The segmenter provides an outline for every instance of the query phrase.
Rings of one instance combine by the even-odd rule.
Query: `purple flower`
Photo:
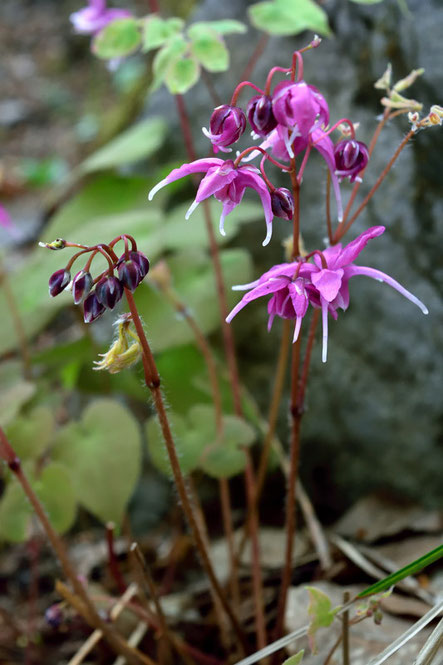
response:
[[[83,304],[84,315],[84,319],[85,323],[90,323],[94,321],[102,315],[106,310],[105,306],[100,303],[97,297],[95,292],[91,292],[86,298]]]
[[[96,34],[111,22],[117,19],[122,18],[130,17],[131,13],[127,10],[123,9],[108,9],[106,6],[106,0],[88,0],[88,6],[70,15],[70,19],[76,32],[83,34]]]
[[[377,269],[355,265],[354,261],[364,248],[369,240],[382,234],[386,228],[382,226],[377,226],[369,229],[343,248],[340,243],[314,254],[314,264],[303,261],[281,264],[273,267],[254,282],[233,288],[237,290],[250,289],[225,320],[229,323],[237,313],[250,302],[262,296],[272,295],[268,305],[269,320],[267,329],[270,329],[275,315],[295,320],[294,342],[298,337],[302,320],[309,304],[322,310],[323,341],[322,348],[322,362],[327,361],[328,326],[328,313],[337,318],[337,309],[346,310],[349,304],[349,279],[357,275],[364,275],[388,284],[421,309],[425,315],[429,312],[423,303],[391,277]]]
[[[307,137],[310,132],[316,127],[321,126],[327,126],[329,119],[329,109],[325,99],[314,86],[308,85],[305,81],[293,82],[286,81],[278,84],[275,89],[273,96],[273,107],[274,115],[280,125],[291,130],[290,143],[297,136]]]
[[[70,272],[65,269],[60,269],[55,272],[50,276],[49,281],[49,293],[52,298],[58,295],[67,287],[71,280]]]
[[[247,114],[249,122],[254,132],[259,136],[267,136],[277,125],[277,121],[273,113],[272,98],[266,95],[256,95],[250,99],[247,108]]]
[[[199,203],[212,195],[224,204],[220,220],[220,233],[225,236],[224,221],[227,215],[241,202],[246,188],[249,187],[256,190],[261,199],[264,211],[267,229],[267,233],[262,245],[267,245],[272,235],[272,221],[273,217],[270,193],[257,168],[248,165],[236,167],[232,160],[224,160],[217,158],[207,158],[198,160],[175,169],[163,180],[156,185],[149,193],[149,201],[163,187],[183,177],[196,173],[206,173],[201,181],[194,201],[187,212],[185,218],[188,219]]]
[[[340,178],[349,177],[350,182],[354,182],[357,178],[359,173],[366,168],[369,160],[369,152],[367,146],[362,142],[351,139],[347,139],[341,141],[335,145],[334,152],[336,173]]]
[[[113,275],[109,275],[103,277],[97,282],[95,292],[97,300],[105,307],[112,310],[123,296],[123,286],[118,278]]]
[[[244,132],[246,127],[246,118],[242,109],[236,106],[222,105],[214,109],[211,116],[209,130],[202,128],[203,133],[209,138],[213,146],[215,154],[219,149],[223,152],[231,152],[228,146],[238,141],[240,137]]]
[[[72,289],[74,304],[80,304],[90,291],[93,285],[93,279],[90,273],[84,270],[80,270],[73,279],[72,284]]]

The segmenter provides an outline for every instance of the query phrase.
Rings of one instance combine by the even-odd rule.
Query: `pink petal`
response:
[[[346,270],[346,276],[351,277],[355,275],[364,275],[380,281],[385,282],[414,304],[419,307],[424,314],[428,314],[428,309],[417,297],[403,287],[395,280],[386,274],[376,269],[367,267],[351,265]],[[379,229],[384,227],[375,227]]]
[[[207,158],[205,159],[200,159],[193,162],[184,164],[180,167],[171,171],[171,173],[150,190],[148,197],[150,201],[158,191],[165,186],[183,177],[196,173],[206,173],[210,168],[224,164],[224,160],[217,158]]]
[[[332,302],[336,298],[342,283],[342,278],[344,273],[342,269],[334,270],[325,269],[311,275],[311,281],[320,293],[321,297],[328,302]]]
[[[370,228],[361,234],[346,246],[345,246],[336,262],[335,267],[343,267],[352,263],[358,256],[365,247],[370,239],[374,238],[383,234],[385,230],[385,226],[376,226]]]

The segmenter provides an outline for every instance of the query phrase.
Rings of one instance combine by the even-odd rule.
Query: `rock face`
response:
[[[421,133],[408,145],[376,196],[351,230],[349,241],[368,226],[385,224],[387,232],[368,246],[358,261],[389,273],[425,302],[431,312],[428,317],[384,284],[363,278],[351,284],[351,307],[331,327],[328,365],[321,365],[319,344],[315,348],[303,430],[302,472],[317,503],[327,510],[333,498],[341,500],[343,505],[369,490],[383,489],[433,505],[442,500],[441,468],[443,464],[442,431],[443,308],[441,299],[443,264],[441,260],[443,203],[441,186],[443,134],[437,127]],[[394,0],[366,6],[342,0],[324,2],[335,37],[324,40],[320,48],[305,57],[305,78],[322,90],[329,103],[333,121],[344,116],[361,123],[357,138],[369,141],[380,113],[379,92],[372,87],[390,60],[397,81],[419,66],[426,68],[425,76],[410,89],[410,96],[423,102],[425,110],[433,103],[442,103],[443,73],[442,67],[443,47],[440,30],[443,20],[443,4],[438,0],[408,0],[409,13],[405,13]],[[248,316],[236,322],[236,333],[243,356],[249,362],[246,380],[266,410],[269,386],[269,364],[276,355],[280,329],[278,323],[269,337],[265,332],[263,307],[251,304]],[[324,209],[325,171],[320,159],[313,155],[302,186],[301,211],[306,247],[320,246],[324,235]],[[365,178],[363,193],[373,184],[408,129],[407,119],[399,116],[384,130]],[[228,99],[258,37],[251,29],[249,39],[233,37],[230,44],[236,45],[230,74],[217,77],[216,87],[224,104]],[[294,39],[271,39],[251,79],[261,84],[270,65],[287,63],[293,49],[306,43],[311,36],[306,34]],[[230,17],[245,19],[244,3],[233,0],[222,3],[208,0],[200,5],[194,19]],[[289,227],[277,220],[271,248],[253,250],[258,272],[283,259],[279,240],[289,233]],[[207,124],[211,108],[205,88],[200,87],[186,98],[197,128]],[[258,248],[261,227],[247,232],[240,240]],[[207,144],[202,136],[199,153],[206,154]],[[283,417],[282,438],[287,439],[286,423]],[[155,105],[165,107],[160,93]]]

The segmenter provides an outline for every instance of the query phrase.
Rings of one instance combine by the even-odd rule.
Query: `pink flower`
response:
[[[286,81],[278,84],[273,94],[273,109],[274,115],[279,124],[291,130],[291,135],[290,142],[296,136],[301,136],[306,138],[313,129],[318,126],[327,126],[329,119],[329,109],[325,99],[314,86],[308,85],[305,81],[293,82]]]
[[[208,158],[197,160],[193,162],[184,164],[179,168],[174,170],[151,190],[149,194],[149,201],[163,187],[183,177],[196,173],[206,173],[201,181],[194,201],[187,212],[185,218],[188,219],[199,203],[212,195],[224,204],[220,220],[220,233],[225,236],[224,221],[227,215],[241,202],[246,188],[249,187],[256,190],[262,200],[267,229],[267,233],[263,245],[268,245],[272,234],[272,221],[273,217],[270,193],[257,168],[248,165],[236,167],[232,160],[223,160],[219,158]]]
[[[244,132],[246,127],[246,117],[242,109],[235,106],[223,105],[215,108],[211,116],[210,121],[209,129],[202,128],[203,133],[211,141],[215,154],[219,149],[223,152],[231,152],[230,145],[238,141],[240,137]]]
[[[354,265],[354,261],[364,248],[369,240],[382,234],[386,230],[382,225],[368,229],[342,249],[341,243],[314,254],[314,264],[303,261],[281,264],[273,267],[254,282],[233,288],[237,290],[250,289],[227,317],[227,323],[231,322],[235,315],[250,302],[262,296],[272,295],[268,305],[269,320],[268,331],[276,314],[282,318],[296,320],[293,341],[297,341],[303,317],[306,313],[309,304],[322,310],[323,341],[322,348],[322,362],[327,361],[328,328],[328,313],[337,318],[337,309],[346,310],[349,304],[349,279],[357,275],[364,275],[388,284],[421,309],[424,314],[428,314],[428,310],[422,302],[388,275],[374,268]]]
[[[348,177],[350,182],[354,182],[357,178],[360,172],[366,168],[369,160],[369,152],[367,146],[362,142],[351,139],[345,139],[336,144],[334,148],[334,153],[336,169],[336,174],[341,178]]]
[[[127,10],[123,9],[108,9],[106,6],[106,0],[88,0],[88,6],[70,15],[70,19],[76,32],[83,34],[96,34],[111,22],[117,19],[122,18],[130,17],[131,13]]]

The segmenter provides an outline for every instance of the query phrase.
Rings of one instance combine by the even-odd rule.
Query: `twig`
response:
[[[419,653],[413,665],[431,665],[432,662],[443,642],[443,618],[438,624]]]
[[[127,587],[120,570],[114,547],[114,538],[115,524],[109,521],[106,525],[106,537],[108,553],[108,562],[110,571],[120,594],[124,594]]]

